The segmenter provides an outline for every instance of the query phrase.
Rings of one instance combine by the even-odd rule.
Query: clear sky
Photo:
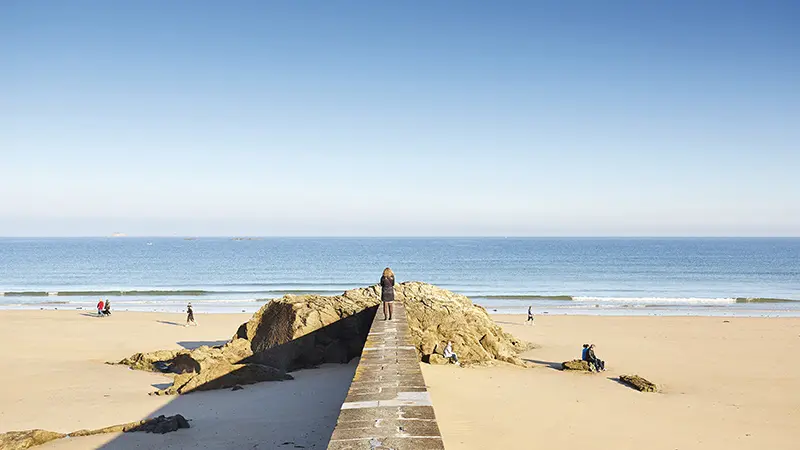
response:
[[[4,0],[0,10],[0,236],[107,235],[115,231],[141,235],[800,235],[800,1],[401,1],[74,1]]]

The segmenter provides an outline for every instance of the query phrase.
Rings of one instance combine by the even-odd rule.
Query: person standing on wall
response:
[[[392,304],[394,300],[394,294],[395,276],[391,269],[387,267],[384,270],[380,282],[382,290],[381,294],[381,298],[383,305],[384,320],[392,320]]]

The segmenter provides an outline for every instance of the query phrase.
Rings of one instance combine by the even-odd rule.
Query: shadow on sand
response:
[[[179,341],[176,343],[185,349],[190,350],[203,346],[207,346],[212,347],[221,346],[228,342],[227,340],[219,340],[217,341]]]
[[[288,342],[267,348],[240,362],[257,362],[292,371],[294,380],[279,382],[266,382],[243,386],[242,390],[233,392],[229,389],[202,391],[172,397],[170,402],[142,419],[162,415],[181,414],[189,420],[192,428],[162,435],[143,433],[123,433],[104,444],[92,446],[92,441],[86,440],[86,448],[98,448],[108,450],[121,450],[134,448],[183,449],[209,448],[264,449],[324,449],[329,441],[351,382],[377,307],[373,307]],[[178,342],[186,348],[220,343],[220,341]],[[262,348],[270,343],[263,341],[251,344]],[[215,385],[228,375],[206,383]],[[317,367],[316,369],[296,370],[300,367]],[[164,388],[163,384],[153,384],[153,388]],[[78,439],[103,439],[98,436]]]
[[[636,392],[639,392],[639,390],[632,386],[624,382],[617,376],[618,377],[607,377],[607,379],[615,382],[623,386]]]
[[[102,316],[95,313],[81,312],[83,313],[80,313],[81,316],[99,318],[103,318],[107,316]]]
[[[170,321],[158,320],[155,322],[168,325],[179,326],[184,326],[185,324]]]
[[[545,361],[530,359],[524,359],[524,361],[529,362],[535,364],[539,366],[545,366],[551,368],[551,369],[561,371],[562,369],[562,363],[560,362]]]

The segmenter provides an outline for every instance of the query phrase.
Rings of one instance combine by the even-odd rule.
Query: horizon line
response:
[[[568,238],[611,239],[723,239],[727,238],[768,239],[791,239],[800,238],[800,235],[649,235],[515,235],[249,235],[245,234],[239,235],[176,235],[57,235],[47,236],[43,235],[37,236],[0,236],[0,239],[36,239],[107,238],[111,239],[140,238],[168,239],[177,238],[185,239],[216,238],[265,239],[434,239],[507,239],[511,238],[522,239],[564,239]]]

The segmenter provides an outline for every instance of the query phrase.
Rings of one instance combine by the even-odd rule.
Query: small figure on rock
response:
[[[534,316],[532,312],[532,306],[529,306],[528,311],[527,322],[529,322],[532,326],[534,323]]]
[[[391,269],[387,267],[384,270],[380,282],[382,290],[381,294],[381,298],[383,305],[383,310],[384,320],[392,320],[392,303],[394,300],[394,294],[395,276]]]
[[[102,299],[98,302],[97,306],[97,310],[98,316],[103,316],[104,302]]]
[[[187,318],[186,325],[184,326],[188,326],[191,324],[195,325],[196,327],[197,323],[195,321],[192,307],[191,302],[189,302],[187,308]]]
[[[460,366],[457,355],[453,350],[452,347],[452,342],[448,341],[448,342],[444,350],[443,355],[446,358],[451,362],[458,366]]]
[[[603,360],[598,359],[596,355],[594,349],[596,344],[590,344],[587,350],[586,355],[586,360],[594,367],[597,372],[605,371],[605,364]]]

